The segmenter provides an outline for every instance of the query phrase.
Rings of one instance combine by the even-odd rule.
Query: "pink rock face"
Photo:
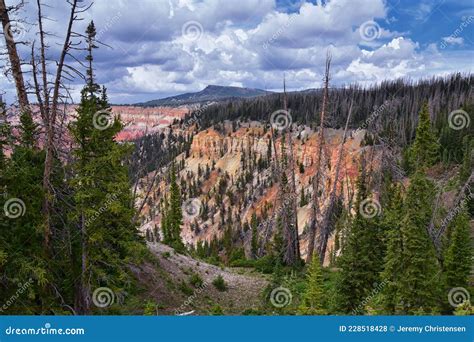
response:
[[[234,132],[228,129],[225,133],[221,133],[212,128],[201,131],[194,135],[188,159],[183,154],[176,159],[185,158],[185,166],[180,175],[184,179],[189,172],[197,179],[198,169],[204,170],[215,163],[215,170],[211,171],[208,178],[200,177],[202,194],[199,198],[200,203],[206,203],[214,214],[214,221],[210,217],[205,222],[200,218],[184,221],[182,229],[182,238],[186,243],[195,244],[199,241],[210,241],[214,236],[222,237],[223,231],[220,226],[220,209],[223,205],[227,211],[231,210],[234,219],[239,220],[242,227],[245,222],[249,222],[253,213],[260,217],[264,211],[271,215],[278,201],[278,189],[276,185],[259,189],[259,185],[270,177],[269,169],[254,172],[251,182],[247,184],[245,195],[237,195],[236,182],[239,177],[243,177],[246,171],[242,164],[242,159],[249,160],[249,155],[256,160],[267,156],[270,133],[259,124],[253,124],[249,127],[241,127]],[[310,196],[312,189],[311,180],[316,171],[315,159],[319,148],[319,134],[308,130],[303,139],[293,137],[293,152],[295,164],[296,197],[299,204],[302,188],[306,196]],[[365,152],[370,151],[370,147],[361,146],[361,141],[365,133],[360,131],[348,137],[345,144],[337,188],[338,194],[342,194],[343,200],[347,203],[354,194],[356,181],[359,173],[360,156]],[[324,193],[320,202],[321,212],[327,207],[329,196],[336,178],[336,167],[343,130],[326,129],[324,149],[325,153],[324,172],[325,176],[321,183]],[[307,243],[304,231],[311,218],[311,204],[302,207],[298,206],[298,228],[300,236],[302,257],[306,255]],[[227,196],[223,196],[221,203],[216,203],[214,195],[220,180],[227,173],[230,178],[228,191],[235,194],[240,199],[235,199],[232,206]],[[152,203],[150,207],[146,207],[142,217],[153,217],[153,224],[160,227],[159,209]],[[378,168],[378,153],[375,151],[370,167]],[[162,182],[159,186],[161,195],[168,193],[166,184]],[[195,221],[201,230],[197,233],[190,228]],[[335,243],[332,236],[328,243],[328,254]],[[276,150],[281,153],[281,139],[277,139]],[[159,203],[160,195],[156,194],[155,203]],[[246,202],[240,208],[238,201]],[[301,173],[299,163],[304,166]]]
[[[182,119],[191,109],[185,106],[175,107],[150,107],[146,108],[134,106],[112,106],[111,110],[113,114],[120,117],[124,125],[124,129],[116,136],[116,141],[128,141],[136,139],[146,134],[158,131],[169,126],[176,120]],[[63,127],[67,127],[67,123],[71,122],[75,117],[77,105],[70,105],[66,107],[64,123]],[[19,124],[19,116],[16,108],[10,108],[8,112],[8,121],[14,126]],[[35,105],[32,105],[35,121],[40,122],[39,107]],[[66,135],[63,140],[69,140]],[[67,129],[65,133],[67,136]]]

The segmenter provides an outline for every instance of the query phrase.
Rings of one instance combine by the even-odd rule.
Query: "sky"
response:
[[[96,81],[107,87],[110,101],[117,104],[135,103],[188,92],[198,91],[210,84],[256,88],[280,92],[284,75],[289,91],[321,87],[327,50],[332,55],[331,86],[340,86],[356,83],[367,86],[389,79],[406,78],[417,79],[456,72],[471,72],[474,58],[474,1],[466,0],[342,0],[322,1],[256,0],[96,0],[92,7],[81,16],[85,19],[75,25],[75,31],[83,33],[89,20],[94,20],[97,30],[97,37],[103,44],[95,52]],[[48,32],[55,33],[49,39],[48,57],[52,60],[58,57],[60,44],[64,38],[68,9],[65,0],[42,0],[46,5],[44,11],[49,20],[44,21]],[[37,13],[36,2],[31,0],[18,15],[27,21],[18,25],[17,39],[31,43],[38,38],[34,24]],[[14,101],[14,87],[10,77],[2,74],[0,78],[0,88],[7,100]],[[77,101],[84,81],[77,78],[70,83],[72,97]],[[19,45],[20,53],[27,62],[31,54],[31,45]],[[80,60],[85,56],[81,51],[73,51],[74,56]],[[80,69],[80,64],[69,58],[70,64]],[[6,0],[8,6],[19,1]],[[2,36],[1,49],[5,48]]]

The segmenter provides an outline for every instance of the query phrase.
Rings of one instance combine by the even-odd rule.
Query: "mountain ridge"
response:
[[[146,107],[163,106],[177,106],[201,103],[204,102],[218,101],[235,98],[248,98],[273,94],[273,92],[255,88],[251,88],[230,86],[209,85],[200,91],[196,92],[190,92],[168,97],[148,101],[134,104],[136,106]]]

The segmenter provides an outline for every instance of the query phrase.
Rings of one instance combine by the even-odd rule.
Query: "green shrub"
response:
[[[212,306],[210,310],[211,315],[224,315],[223,311],[220,305],[216,304],[217,305]]]
[[[199,274],[195,273],[194,273],[190,276],[189,281],[189,283],[193,286],[197,288],[202,286],[203,284],[203,280]]]
[[[194,293],[193,289],[192,289],[183,281],[181,281],[178,287],[180,291],[182,291],[185,295],[189,296],[193,294]]]
[[[227,289],[227,285],[222,275],[219,275],[219,276],[215,278],[213,282],[212,282],[215,287],[220,291],[226,291]]]

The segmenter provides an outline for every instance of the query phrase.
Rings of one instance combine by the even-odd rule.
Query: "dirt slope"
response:
[[[234,268],[223,268],[202,262],[185,255],[176,253],[171,247],[158,243],[148,243],[149,250],[159,259],[159,266],[148,264],[132,269],[146,289],[146,298],[157,303],[157,315],[174,315],[178,313],[185,313],[193,315],[206,315],[214,313],[217,307],[221,308],[225,315],[241,314],[246,310],[259,308],[262,302],[261,293],[269,282],[260,275],[246,269]],[[219,274],[223,277],[228,287],[226,291],[220,291],[211,283]],[[203,281],[203,286],[194,286],[190,284],[190,278],[193,273],[198,274]]]

